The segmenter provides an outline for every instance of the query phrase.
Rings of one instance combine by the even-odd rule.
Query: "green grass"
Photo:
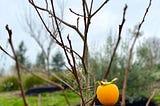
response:
[[[59,91],[57,92],[52,93],[48,94],[50,93],[41,94],[40,99],[40,103],[41,105],[39,106],[67,106],[67,104],[64,97],[62,92]],[[0,96],[0,106],[23,106],[23,101],[21,97],[15,96],[11,93],[1,93]],[[69,99],[70,104],[74,105],[73,106],[79,103],[80,103],[80,99],[79,96],[74,93],[70,91],[68,91],[66,92]],[[29,106],[38,106],[38,97],[34,96],[27,96],[27,99]]]

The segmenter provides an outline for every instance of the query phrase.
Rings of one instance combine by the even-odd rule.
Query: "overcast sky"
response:
[[[123,10],[123,8],[125,4],[125,2],[128,6],[126,17],[126,22],[124,26],[123,32],[124,36],[127,30],[127,29],[132,28],[138,23],[140,22],[147,6],[148,6],[149,0],[110,0],[108,4],[95,16],[91,22],[91,26],[90,28],[88,40],[89,40],[89,46],[94,46],[92,45],[100,46],[103,44],[106,38],[107,34],[110,30],[115,31],[115,33],[118,32],[118,26],[121,22]],[[31,8],[27,0],[1,0],[0,3],[0,45],[1,45],[5,48],[8,46],[7,41],[7,37],[8,37],[7,33],[5,29],[5,26],[7,23],[12,30],[13,32],[13,41],[16,48],[22,40],[25,41],[25,45],[26,43],[28,49],[27,53],[28,57],[31,53],[34,61],[37,52],[39,49],[34,41],[22,28],[23,21],[24,17],[23,16],[27,9]],[[142,31],[144,31],[144,37],[155,36],[159,36],[160,32],[159,27],[160,29],[160,14],[159,12],[160,0],[152,0],[152,5],[148,15],[147,16],[144,24],[142,28]],[[77,12],[81,11],[81,0],[65,0],[65,6],[64,19],[69,22],[74,24],[76,21],[76,16],[73,14],[69,12],[69,8]],[[75,46],[74,46],[77,51],[80,51],[78,43],[79,39],[73,35],[76,33],[71,30],[72,29],[67,29],[64,31],[66,34],[70,34],[71,37]],[[6,66],[14,62],[9,59],[10,58],[3,55],[4,53],[0,51],[0,68],[5,65]],[[94,7],[94,9],[100,5],[104,0],[95,0]],[[38,0],[39,2],[42,0]],[[9,48],[8,51],[10,51]],[[7,60],[7,62],[4,61]]]

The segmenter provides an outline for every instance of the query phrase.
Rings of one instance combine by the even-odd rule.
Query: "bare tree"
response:
[[[81,104],[84,106],[88,100],[88,96],[87,98],[85,98],[84,91],[89,93],[89,89],[85,90],[81,87],[89,88],[90,84],[89,82],[90,78],[89,79],[88,62],[88,53],[89,55],[88,46],[88,42],[87,37],[88,39],[88,33],[91,21],[92,18],[107,4],[109,0],[105,0],[94,12],[93,10],[93,6],[94,0],[89,1],[83,0],[82,1],[82,14],[80,13],[75,12],[74,10],[70,8],[70,12],[77,16],[77,23],[74,25],[71,24],[58,17],[55,11],[55,2],[52,0],[51,1],[45,0],[46,2],[45,7],[42,7],[36,4],[34,0],[29,0],[30,3],[35,9],[38,14],[38,15],[44,26],[50,35],[61,48],[63,48],[64,52],[68,62],[69,66],[68,68],[70,71],[74,76],[78,86],[80,95],[82,102]],[[74,29],[77,34],[81,39],[83,43],[83,51],[82,55],[79,55],[74,49],[72,45],[72,41],[70,39],[70,35],[67,36],[67,38],[69,45],[66,45],[64,42],[64,36],[63,36],[59,26],[58,22],[60,22],[66,26],[70,28]],[[56,25],[58,33],[58,37],[56,38],[48,27],[41,13],[42,12],[48,13],[48,15],[50,15]],[[82,70],[84,74],[83,74],[85,78],[85,83],[82,84],[80,80],[82,80],[81,79],[78,74],[79,71],[76,64],[77,64],[76,58],[74,57],[79,57],[79,58],[81,61],[83,70]],[[82,19],[83,21],[83,31],[80,31],[79,26],[79,19]],[[51,6],[49,9],[49,5]]]
[[[29,13],[24,16],[25,18],[25,24],[21,24],[23,25],[23,29],[33,38],[38,45],[41,50],[41,54],[43,55],[44,60],[44,64],[41,65],[44,65],[40,68],[44,67],[44,69],[43,70],[47,72],[48,76],[50,75],[50,71],[49,73],[50,67],[51,56],[54,46],[55,48],[55,43],[54,39],[51,39],[51,38],[48,34],[46,30],[41,23],[37,22],[36,18],[38,17],[33,16],[31,11],[29,11]],[[54,21],[49,18],[51,17],[46,17],[46,22],[48,27],[52,32],[53,35],[56,39],[58,32],[57,34],[57,29],[54,23],[52,22]],[[61,14],[62,19],[63,17],[63,13],[62,13]],[[58,22],[59,26],[62,26],[61,25],[60,21],[59,24]],[[61,27],[60,28],[61,32],[63,28]],[[63,12],[63,9],[62,11]]]

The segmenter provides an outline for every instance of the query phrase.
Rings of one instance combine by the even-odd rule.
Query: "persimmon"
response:
[[[105,106],[114,106],[117,102],[119,98],[119,90],[116,84],[113,84],[114,81],[118,79],[114,79],[110,82],[106,82],[102,81],[98,82],[99,84],[99,85],[96,92],[98,100],[101,101],[99,102]]]

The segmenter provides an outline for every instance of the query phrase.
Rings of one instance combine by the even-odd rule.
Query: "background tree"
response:
[[[109,58],[111,58],[111,56],[114,46],[116,42],[116,38],[115,34],[114,34],[111,32],[110,31],[107,35],[106,41],[104,45],[100,48],[98,49],[94,49],[90,55],[90,59],[91,59],[89,63],[90,63],[90,66],[92,66],[90,70],[95,70],[96,80],[101,80],[103,75],[104,75],[104,71],[106,68],[106,64],[109,64]],[[111,78],[115,77],[115,71],[113,71],[117,69],[117,54],[116,54],[114,59],[113,62],[111,69],[112,71],[109,75],[109,76],[108,80],[113,79]],[[96,48],[98,47],[93,47]],[[98,51],[93,51],[96,50]]]
[[[144,66],[149,68],[150,69],[154,68],[156,66],[159,64],[160,64],[160,59],[159,61],[160,55],[160,48],[159,50],[160,46],[160,38],[156,37],[151,37],[147,38],[147,39],[143,41],[141,45],[139,45],[137,52],[137,56],[143,60],[144,60]]]
[[[27,49],[25,46],[23,41],[22,40],[18,47],[18,50],[16,51],[18,59],[19,62],[24,65],[26,62],[26,57],[25,56]]]
[[[1,78],[4,74],[4,69],[2,68],[0,68],[0,76]]]
[[[36,59],[36,66],[40,68],[45,69],[45,58],[43,52],[39,53],[38,52]]]
[[[139,40],[145,45],[137,45],[136,49],[133,51],[132,56],[130,67],[130,71],[128,77],[128,82],[126,99],[129,100],[130,103],[143,99],[144,96],[149,93],[151,89],[146,88],[155,81],[155,73],[153,76],[152,74],[156,72],[155,69],[149,70],[147,64],[145,65],[146,62],[148,62],[147,56],[150,52],[149,48],[151,48],[145,43],[146,41],[144,40]],[[108,79],[113,79],[111,78],[117,77],[118,79],[117,84],[121,92],[123,84],[124,71],[127,63],[127,57],[129,53],[129,45],[130,43],[133,39],[133,34],[134,30],[131,34],[131,30],[128,30],[126,36],[122,36],[126,39],[122,39],[121,43],[118,49],[119,50],[116,54],[112,64],[111,71],[108,76]],[[107,38],[105,44],[100,48],[102,49],[92,49],[98,51],[91,51],[94,53],[90,54],[90,70],[95,71],[96,80],[100,80],[104,73],[104,71],[101,71],[106,69],[106,65],[104,64],[108,63],[108,58],[110,58],[113,48],[114,48],[116,36],[112,33],[111,32],[107,34]],[[142,89],[145,89],[145,91],[142,91]],[[156,74],[159,75],[159,73]],[[96,48],[98,47],[93,47]]]
[[[159,51],[160,45],[160,38],[158,37],[153,37],[155,36],[151,37],[150,37],[144,40],[143,41],[137,48],[137,58],[139,59],[139,63],[140,61],[142,66],[147,72],[148,70],[149,76],[147,77],[152,77],[151,81],[152,79],[152,81],[155,80],[159,80],[160,78],[158,76],[160,75],[159,68],[160,64],[159,66],[160,62],[159,60],[160,56],[160,49]]]
[[[43,72],[44,70],[49,77],[50,73],[50,70],[52,58],[51,59],[52,54],[54,51],[55,44],[55,40],[51,38],[50,34],[46,32],[48,31],[46,30],[41,22],[39,22],[39,17],[35,17],[34,13],[30,8],[29,12],[26,12],[23,17],[25,17],[23,22],[25,22],[25,25],[24,23],[22,24],[23,30],[29,34],[34,40],[38,45],[38,46],[40,49],[41,53],[38,53],[37,56],[36,65],[39,69],[40,71],[43,67]],[[52,31],[53,36],[56,38],[58,33],[57,30],[56,26],[52,19],[45,14],[44,13],[46,23],[48,28]],[[63,2],[58,2],[61,3],[59,6],[61,12],[59,14],[62,19],[63,19],[63,12],[64,6]],[[59,22],[59,25],[62,32],[63,27],[61,26],[61,22]]]
[[[27,49],[24,43],[24,41],[21,41],[18,47],[18,50],[16,52],[18,60],[18,62],[22,64],[23,65],[27,66],[28,67],[32,66],[31,65],[29,61],[26,56]]]
[[[59,51],[57,52],[56,53],[56,54],[52,56],[52,63],[51,61],[52,66],[52,70],[55,71],[62,71],[65,65],[64,57],[63,56],[61,52]]]

